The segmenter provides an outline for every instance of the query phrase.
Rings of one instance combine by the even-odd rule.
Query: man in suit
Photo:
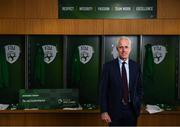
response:
[[[100,88],[100,100],[101,118],[103,121],[109,124],[109,126],[136,126],[137,124],[137,119],[140,114],[141,101],[142,97],[141,73],[140,66],[135,62],[129,59],[129,55],[131,51],[131,40],[127,37],[120,37],[119,39],[116,47],[119,55],[119,57],[109,62],[104,64],[102,74]]]

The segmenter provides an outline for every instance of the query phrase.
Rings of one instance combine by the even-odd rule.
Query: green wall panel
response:
[[[18,35],[1,35],[0,38],[1,57],[0,58],[0,73],[1,79],[0,90],[0,103],[17,103],[18,101],[18,90],[25,87],[25,78],[24,73],[25,75],[25,68],[24,70],[25,64],[25,60],[24,56],[25,52],[25,41],[24,36]],[[19,48],[20,49],[20,53],[18,59],[12,63],[8,62],[5,56],[5,49],[4,47],[8,45],[17,45]],[[14,58],[17,56],[18,56],[17,54],[13,54]],[[13,51],[13,50],[7,52],[15,53]],[[1,82],[6,82],[5,80],[9,81],[7,83],[3,83]],[[7,78],[1,78],[4,77],[4,76]],[[13,59],[13,58],[11,59],[12,61]],[[6,74],[4,73],[7,72]]]
[[[62,88],[63,86],[62,82],[63,74],[63,70],[62,66],[63,62],[63,41],[62,36],[50,35],[32,35],[34,36],[29,36],[28,41],[29,41],[30,49],[30,68],[29,66],[30,73],[29,78],[30,76],[29,87],[29,88],[33,89],[34,88],[43,88],[41,89],[49,88],[47,89],[54,88]],[[42,47],[45,45],[50,45],[55,46],[57,51],[56,56],[52,62],[48,63],[44,62],[44,53]]]
[[[100,38],[97,36],[68,36],[67,39],[67,84],[68,88],[77,88],[79,89],[80,103],[90,103],[94,104],[98,103],[98,99],[99,77],[100,55]],[[78,49],[78,46],[80,46],[82,45],[85,47],[82,47],[82,55],[89,56],[90,56],[90,48],[87,47],[90,46],[94,49],[93,50],[92,56],[89,61],[82,58],[82,61],[84,60],[84,63],[80,61],[80,56],[81,56]],[[78,60],[77,61],[77,62],[74,61]]]
[[[144,49],[147,44],[151,44],[151,46],[160,45],[165,47],[166,49],[165,57],[164,58],[160,63],[156,64],[155,64],[154,60],[151,64],[151,61],[146,62],[144,61],[146,64],[144,64],[144,74],[143,78],[144,84],[143,83],[144,91],[144,102],[154,104],[158,103],[175,104],[176,102],[176,96],[177,92],[176,83],[178,77],[177,77],[176,73],[178,69],[177,67],[178,61],[177,62],[178,56],[178,43],[179,41],[178,36],[143,36],[143,41],[144,55],[148,51]],[[159,60],[163,58],[163,48],[161,47],[156,47],[157,50],[159,51],[155,53],[157,54]],[[148,62],[150,66],[145,66],[147,65]],[[146,59],[149,56],[145,56]]]

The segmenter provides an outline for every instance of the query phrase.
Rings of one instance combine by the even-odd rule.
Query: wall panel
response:
[[[39,19],[43,18],[50,19],[54,19],[58,18],[58,0],[25,0],[25,18],[29,18],[34,19],[34,18]]]
[[[158,14],[157,18],[162,18],[169,19],[167,18],[171,19],[169,18],[175,19],[179,19],[180,17],[180,13],[179,15],[180,9],[180,0],[158,0],[158,12],[157,16]]]
[[[31,20],[26,20],[26,34],[77,34],[75,35],[80,34],[103,34],[103,20],[98,20],[94,21],[90,20],[58,20],[48,19],[44,20],[36,19],[29,19]]]
[[[1,110],[3,111],[0,111],[0,125],[3,126],[73,126],[107,126],[102,122],[100,118],[99,111],[95,110],[72,111],[64,110],[40,110],[32,111],[34,110],[28,111],[24,110],[6,111]],[[180,112],[179,110],[177,111],[167,111],[159,113],[151,114],[148,113],[143,111],[140,116],[138,120],[138,126],[180,126],[180,120],[179,122],[180,116]]]
[[[61,29],[61,27],[63,25],[64,25],[64,28],[62,32],[65,34],[69,34],[80,35],[84,34],[89,35],[98,35],[103,34],[103,20],[59,20],[58,23],[61,24],[62,22],[62,25],[61,26],[59,25],[58,24],[58,29]]]
[[[24,18],[25,15],[24,10],[25,12],[24,0],[0,0],[0,18]]]
[[[180,16],[178,12],[180,12],[180,7],[179,9],[180,1],[178,0],[158,0],[158,13],[157,19],[133,19],[129,20],[123,19],[114,19],[84,20],[76,19],[72,20],[64,19],[58,19],[58,0],[1,0],[0,9],[0,34],[61,34],[94,35],[99,35],[108,34],[112,35],[119,34],[174,34],[180,34]]]
[[[26,25],[25,33],[28,34],[56,34],[57,32],[57,25],[58,27],[57,22],[56,20],[45,19],[47,20],[33,19],[28,19],[30,20],[26,20],[26,24],[25,27]]]
[[[23,19],[0,19],[0,34],[24,34],[25,32],[25,20]]]
[[[158,20],[160,19],[152,20],[147,20],[141,19],[143,20],[104,20],[104,33],[105,35],[110,34],[128,34],[132,35],[141,34],[151,34],[149,35],[155,34],[159,35],[168,34],[180,34],[180,20]]]

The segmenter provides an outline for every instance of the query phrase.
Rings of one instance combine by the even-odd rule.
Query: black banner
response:
[[[127,19],[146,18],[150,19],[152,18],[156,18],[157,4],[157,0],[82,0],[78,1],[74,0],[59,0],[59,18],[64,19],[117,19]]]

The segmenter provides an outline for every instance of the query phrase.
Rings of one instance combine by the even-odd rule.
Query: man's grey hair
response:
[[[118,38],[116,45],[117,49],[119,45],[119,40],[124,39],[128,40],[130,46],[131,48],[131,44],[132,42],[130,38],[125,36],[121,36],[123,37]]]

